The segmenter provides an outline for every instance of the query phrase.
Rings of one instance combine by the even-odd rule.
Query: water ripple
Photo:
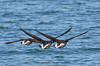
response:
[[[46,11],[42,12],[43,11],[39,12],[35,12],[36,14],[47,15],[55,14],[58,13],[62,13],[59,11]]]

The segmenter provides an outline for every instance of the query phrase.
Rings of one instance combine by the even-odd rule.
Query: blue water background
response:
[[[0,66],[100,66],[100,0],[0,0]],[[52,46],[49,49],[43,50],[39,48],[39,43],[34,43],[29,46],[25,46],[20,44],[20,42],[15,43],[8,45],[5,44],[5,42],[19,39],[24,38],[29,38],[29,36],[28,36],[21,31],[20,30],[18,26],[19,25],[20,26],[29,32],[34,34],[46,40],[50,40],[42,36],[33,30],[33,29],[37,29],[43,32],[53,36],[55,37],[62,33],[66,30],[72,26],[72,30],[67,34],[61,37],[58,38],[61,39],[66,39],[70,37],[74,36],[85,31],[89,30],[89,32],[87,34],[80,37],[74,39],[69,42],[68,43],[66,47],[59,49],[57,49]]]

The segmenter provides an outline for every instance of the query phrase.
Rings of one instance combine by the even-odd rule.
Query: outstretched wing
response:
[[[69,32],[72,28],[73,27],[70,28],[66,31],[60,35],[55,38],[57,38],[64,35],[65,34]]]
[[[5,44],[9,44],[14,43],[25,40],[26,39],[18,39],[20,40],[10,41],[5,43]]]
[[[49,35],[46,34],[35,29],[34,30],[47,38],[55,42],[59,40],[58,39]]]
[[[70,38],[65,40],[65,42],[66,42],[75,38],[85,34],[89,32],[87,31],[85,32],[80,34]]]
[[[19,29],[29,36],[43,43],[44,42],[46,42],[44,40],[28,32],[21,28]]]

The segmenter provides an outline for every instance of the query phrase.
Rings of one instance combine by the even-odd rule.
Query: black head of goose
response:
[[[64,48],[62,47],[66,46],[67,42],[75,38],[87,33],[88,31],[82,33],[78,35],[65,40],[60,40],[56,38],[51,36],[39,31],[36,32],[38,32],[42,35],[46,37],[52,41],[55,42],[57,42],[57,45],[56,43],[54,47],[57,48]]]
[[[40,38],[36,36],[35,35],[28,32],[21,28],[19,29],[29,36],[33,38],[41,43],[41,45],[39,45],[41,49],[46,49],[50,47],[52,43],[51,41],[47,41]]]

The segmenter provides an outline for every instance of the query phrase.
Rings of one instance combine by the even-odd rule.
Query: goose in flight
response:
[[[35,39],[29,38],[25,38],[27,39],[21,39],[13,41],[6,42],[5,44],[9,44],[14,43],[21,41],[21,44],[24,45],[29,45],[33,42],[39,43],[41,41],[39,41]],[[69,28],[68,30],[61,34],[56,37],[57,38],[64,35],[65,34],[69,32],[72,28],[73,27]]]

